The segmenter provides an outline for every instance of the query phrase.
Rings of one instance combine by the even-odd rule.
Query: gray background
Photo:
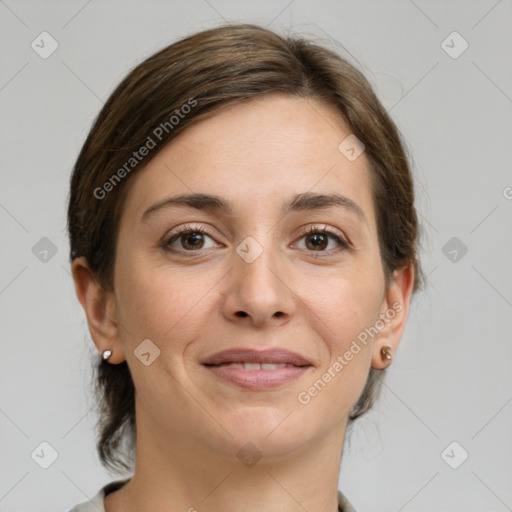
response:
[[[91,357],[96,354],[69,275],[65,212],[70,171],[92,122],[107,97],[132,66],[178,38],[229,20],[257,23],[278,30],[287,29],[322,37],[327,46],[358,62],[403,133],[413,158],[423,232],[423,264],[428,275],[427,290],[415,298],[406,331],[377,407],[356,425],[346,445],[339,485],[359,511],[512,511],[512,270],[512,175],[511,171],[512,99],[512,4],[511,0],[451,1],[272,1],[195,0],[187,2],[82,1],[48,2],[0,0],[1,71],[0,78],[2,187],[0,193],[1,252],[0,291],[2,356],[0,360],[0,511],[59,511],[89,498],[114,477],[101,468],[94,449],[92,401],[89,391]],[[42,31],[48,31],[60,46],[45,60],[30,47]],[[48,470],[40,467],[30,455],[46,440],[59,454]],[[452,32],[456,30],[470,46],[458,57],[464,41]],[[470,455],[461,465],[465,449]]]

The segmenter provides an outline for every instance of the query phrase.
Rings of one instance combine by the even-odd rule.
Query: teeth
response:
[[[232,366],[240,369],[244,369],[244,364],[242,363],[230,363],[226,365],[228,366]]]
[[[250,371],[257,370],[261,370],[261,365],[258,363],[243,363],[244,367],[244,369]]]
[[[293,367],[294,365],[287,363],[251,363],[246,362],[242,363],[230,363],[226,366],[231,366],[248,371],[267,370],[274,370],[287,367]]]
[[[287,363],[280,363],[276,364],[270,363],[264,363],[260,365],[263,370],[274,370],[280,368],[285,368],[287,365]]]

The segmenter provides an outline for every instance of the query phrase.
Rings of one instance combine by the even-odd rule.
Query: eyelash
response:
[[[186,225],[164,240],[162,247],[167,251],[174,253],[196,253],[201,250],[192,251],[194,250],[189,251],[170,247],[171,242],[172,243],[184,234],[200,233],[205,234],[214,239],[213,235],[208,230],[201,226],[197,227]],[[340,245],[342,251],[350,248],[350,244],[345,240],[339,236],[333,231],[325,227],[321,228],[318,226],[311,226],[301,234],[301,238],[314,234],[321,234],[326,235]],[[332,251],[318,251],[308,250],[312,253],[326,253],[328,257]],[[323,254],[319,257],[325,257]]]

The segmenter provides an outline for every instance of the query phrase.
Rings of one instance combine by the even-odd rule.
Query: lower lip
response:
[[[218,377],[246,389],[255,390],[264,390],[274,388],[290,382],[299,378],[313,366],[291,367],[281,368],[273,370],[246,370],[231,366],[224,365],[214,366],[204,366]]]

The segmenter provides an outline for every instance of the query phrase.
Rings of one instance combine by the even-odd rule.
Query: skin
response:
[[[376,218],[369,180],[368,162],[364,153],[352,163],[337,148],[351,132],[332,109],[314,100],[275,95],[228,107],[186,129],[132,178],[121,219],[112,292],[104,291],[89,271],[85,258],[76,259],[72,266],[77,295],[85,311],[91,335],[99,351],[113,349],[112,365],[127,360],[136,387],[137,463],[131,482],[105,498],[105,512],[197,509],[213,512],[235,512],[255,510],[324,512],[337,510],[337,492],[342,449],[349,412],[362,392],[370,367],[385,368],[379,350],[386,344],[394,356],[405,327],[414,276],[412,266],[395,271],[387,290],[378,244]],[[217,351],[233,347],[286,348],[306,356],[314,365],[301,378],[265,392],[246,390],[215,377],[200,362]],[[301,404],[296,397],[319,379],[362,331],[398,302],[402,307],[335,377],[307,404]],[[184,207],[162,208],[142,221],[143,211],[160,200],[179,193],[212,193],[234,202],[233,215]],[[358,204],[365,219],[340,206],[281,214],[280,207],[295,194],[307,192],[341,194]],[[210,231],[187,247],[187,237],[176,238],[172,246],[181,253],[167,252],[162,246],[176,229],[187,224]],[[317,250],[303,230],[311,226],[326,227],[350,242],[346,249],[331,238]],[[238,255],[235,248],[249,235],[264,249],[251,264]],[[133,353],[144,339],[151,339],[161,354],[147,367]],[[263,456],[252,468],[242,464],[236,453],[250,441]]]

